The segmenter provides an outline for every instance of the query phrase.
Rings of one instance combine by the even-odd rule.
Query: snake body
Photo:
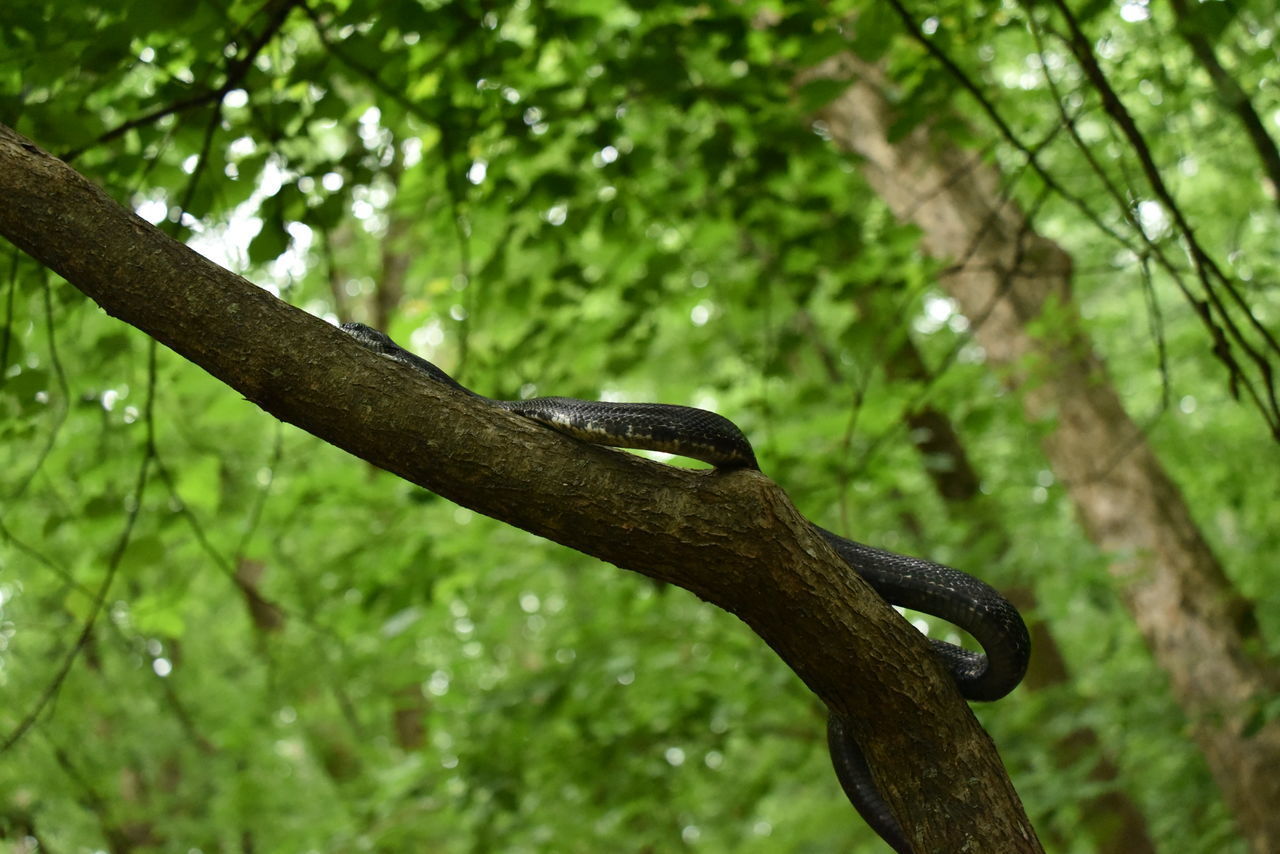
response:
[[[939,617],[969,632],[985,651],[980,654],[934,638],[929,642],[967,700],[989,701],[1001,698],[1014,689],[1024,676],[1030,656],[1030,640],[1025,624],[1014,606],[987,584],[958,570],[922,559],[895,554],[858,543],[815,525],[814,527],[844,561],[889,603]],[[400,347],[383,333],[359,323],[345,323],[341,328],[366,348],[421,371],[442,384],[587,442],[617,447],[658,450],[705,461],[719,468],[759,468],[749,440],[731,420],[701,409],[666,404],[598,402],[556,397],[511,401],[486,398],[466,388],[434,364]],[[849,722],[833,711],[828,718],[828,743],[837,776],[850,801],[871,827],[900,854],[912,854],[913,848],[889,806],[874,786],[868,765],[849,728]]]

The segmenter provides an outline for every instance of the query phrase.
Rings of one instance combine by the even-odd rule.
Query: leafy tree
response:
[[[3,294],[0,561],[0,834],[48,850],[883,850],[838,792],[821,737],[824,708],[786,664],[833,702],[879,703],[886,713],[868,750],[900,792],[933,785],[942,797],[906,804],[930,833],[954,816],[964,781],[910,773],[910,765],[959,757],[892,755],[914,739],[974,736],[933,673],[873,691],[891,672],[849,659],[870,637],[910,658],[912,636],[790,539],[702,509],[684,523],[656,494],[720,495],[728,508],[770,493],[626,461],[471,409],[265,297],[270,293],[316,317],[370,321],[495,398],[550,394],[692,403],[728,414],[752,437],[763,466],[806,516],[864,541],[962,566],[1000,587],[1027,589],[1064,673],[978,711],[1047,846],[1055,851],[1140,850],[1117,824],[1155,851],[1267,851],[1279,844],[1263,769],[1276,743],[1274,553],[1277,315],[1273,149],[1260,116],[1274,115],[1274,10],[1263,4],[856,4],[611,4],[338,3],[106,4],[12,0],[0,9],[0,118],[154,224],[266,290],[236,289],[217,269],[121,224],[63,172],[20,173],[45,161],[6,138],[0,232],[44,263],[11,249]],[[1135,479],[1100,526],[1087,479],[1053,448],[1071,419],[1056,382],[1095,347],[1109,366],[1083,384],[1117,401],[1078,460],[1102,482],[1139,458],[1172,492]],[[969,263],[1005,254],[1051,265],[1074,286],[1010,327],[954,289]],[[970,217],[957,250],[894,184],[894,152],[926,152],[1000,215]],[[436,493],[737,608],[787,663],[731,614],[440,499]],[[1187,499],[1162,561],[1145,566],[1134,506],[1168,507]],[[815,579],[807,611],[769,622],[754,577]],[[712,563],[647,538],[685,526],[742,535]],[[1141,586],[1193,551],[1218,568],[1209,587]],[[841,110],[857,92],[879,94],[883,127]],[[982,488],[947,493],[965,453]],[[1226,684],[1197,666],[1219,652],[1237,669]],[[431,488],[431,493],[353,460],[334,443]],[[48,267],[154,338],[105,315]],[[586,459],[592,488],[565,490]],[[1026,294],[1013,274],[999,295]]]

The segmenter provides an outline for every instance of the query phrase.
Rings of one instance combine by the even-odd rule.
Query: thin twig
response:
[[[1271,427],[1274,436],[1280,440],[1280,403],[1269,358],[1251,342],[1237,324],[1214,284],[1215,280],[1245,316],[1249,324],[1262,338],[1267,349],[1280,355],[1280,344],[1257,318],[1238,290],[1201,245],[1184,213],[1165,183],[1148,145],[1132,116],[1102,70],[1088,38],[1064,0],[1052,0],[1069,28],[1068,44],[1100,98],[1103,107],[1127,139],[1151,188],[1174,221],[1184,241],[1209,303],[1194,303],[1215,342],[1213,352],[1229,369],[1234,380],[1243,386]],[[1258,368],[1264,386],[1260,393],[1230,352],[1232,340]]]

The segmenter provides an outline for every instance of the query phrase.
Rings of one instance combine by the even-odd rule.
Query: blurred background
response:
[[[171,234],[300,308],[328,319],[369,322],[489,397],[564,396],[692,404],[724,413],[751,437],[763,468],[811,519],[861,541],[965,568],[1014,597],[1036,629],[1037,653],[1028,682],[1008,699],[979,708],[1048,851],[1258,853],[1280,849],[1280,828],[1261,768],[1280,768],[1277,449],[1280,310],[1275,3],[567,2],[7,2],[0,7],[0,117]],[[7,243],[0,243],[0,835],[15,851],[886,852],[851,810],[828,763],[822,705],[746,626],[710,605],[447,503],[283,424],[97,306]],[[1037,305],[1033,315],[1005,317],[1003,300]],[[954,630],[907,615],[942,638]]]

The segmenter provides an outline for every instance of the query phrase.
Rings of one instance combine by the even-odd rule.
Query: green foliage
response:
[[[407,266],[388,332],[488,395],[556,394],[694,403],[728,414],[752,436],[764,465],[809,516],[868,542],[973,568],[996,585],[1031,584],[1074,669],[1072,683],[980,710],[1051,849],[1087,851],[1075,831],[1096,751],[1065,766],[1048,755],[1051,740],[1092,725],[1160,842],[1182,852],[1241,851],[1176,709],[1021,417],[939,292],[914,230],[898,226],[806,116],[839,90],[794,82],[797,72],[849,45],[887,62],[903,93],[903,131],[948,113],[979,117],[972,100],[880,4],[865,4],[852,32],[822,4],[315,3],[273,24],[276,5],[10,1],[0,6],[0,118],[60,154],[122,201],[299,306],[323,316],[371,320],[374,293]],[[0,736],[12,734],[55,680],[58,697],[0,761],[0,837],[34,836],[48,850],[812,851],[883,850],[847,807],[827,763],[820,705],[743,625],[677,589],[663,589],[454,507],[275,422],[182,360],[120,325],[15,254],[5,265],[0,409]],[[1036,70],[1070,65],[1044,9],[955,2],[929,5],[937,43],[967,71],[1056,178],[1094,205],[1086,211],[1051,193],[1037,221],[1074,253],[1085,312],[1130,407],[1150,417],[1153,437],[1243,592],[1275,599],[1274,479],[1250,475],[1277,456],[1254,413],[1234,404],[1195,313],[1166,278],[1152,281],[1165,360],[1151,337],[1139,258],[1097,224],[1133,240],[1136,166],[1077,75],[1057,94]],[[1275,212],[1238,130],[1171,40],[1172,21],[1122,22],[1108,3],[1081,17],[1106,34],[1108,66],[1203,241],[1272,319],[1277,313]],[[1011,545],[935,495],[902,419],[926,401],[959,426]],[[1246,89],[1270,100],[1272,18],[1244,3],[1235,21],[1202,4]],[[1034,206],[1047,186],[1006,139],[956,123],[957,140],[977,139],[1017,180],[1011,191]],[[904,379],[889,363],[908,330],[938,376]],[[1059,124],[1059,93],[1102,167],[1092,172]],[[65,680],[56,670],[97,613]],[[1109,200],[1103,179],[1129,189],[1130,210]],[[1260,608],[1270,640],[1280,609]]]

